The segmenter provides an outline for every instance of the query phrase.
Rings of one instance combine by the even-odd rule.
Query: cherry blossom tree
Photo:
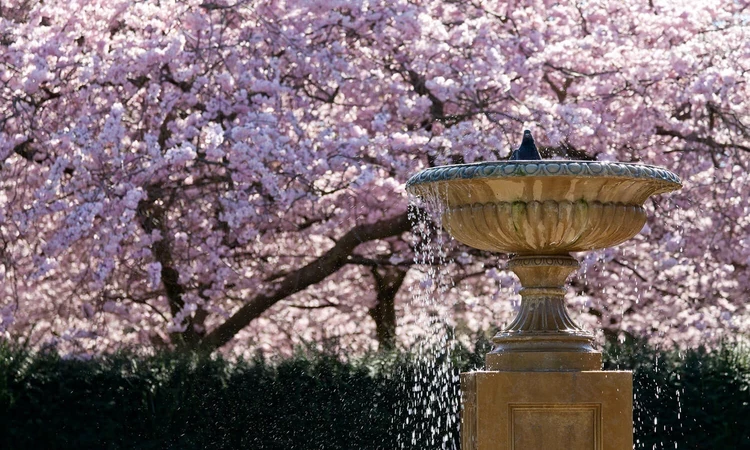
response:
[[[220,349],[283,351],[303,342],[332,342],[362,349],[377,341],[384,349],[411,342],[421,325],[416,298],[448,285],[434,282],[435,266],[414,263],[425,251],[420,235],[437,233],[432,224],[415,224],[403,183],[412,173],[429,166],[506,158],[525,127],[531,128],[546,157],[638,161],[665,166],[684,178],[684,191],[648,202],[650,220],[638,238],[618,248],[584,255],[569,298],[582,321],[615,334],[622,331],[690,343],[730,330],[746,333],[750,327],[745,303],[750,285],[749,127],[750,16],[745,1],[654,1],[551,2],[547,1],[237,0],[56,1],[12,0],[0,5],[0,220],[2,297],[0,331],[9,339],[86,351],[140,345],[210,351]],[[510,317],[515,284],[497,257],[452,244],[443,270],[455,284],[430,305],[432,314],[446,315],[459,332],[486,329]]]

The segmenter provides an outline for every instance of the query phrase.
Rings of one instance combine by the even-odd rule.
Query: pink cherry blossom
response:
[[[648,201],[649,222],[641,235],[615,249],[581,255],[582,269],[571,282],[571,310],[588,327],[643,335],[684,345],[750,330],[746,300],[750,284],[749,115],[750,32],[744,1],[599,1],[585,4],[524,0],[517,2],[304,1],[206,2],[200,0],[29,2],[9,0],[0,7],[0,277],[0,332],[5,337],[77,351],[103,351],[124,345],[285,352],[302,342],[332,342],[357,350],[380,345],[411,344],[424,327],[423,312],[446,318],[462,336],[509,321],[518,288],[499,257],[436,240],[431,258],[421,256],[421,234],[435,236],[424,223],[412,229],[404,183],[410,175],[428,166],[505,158],[517,144],[523,128],[529,127],[547,156],[644,162],[664,166],[683,177],[684,190]]]

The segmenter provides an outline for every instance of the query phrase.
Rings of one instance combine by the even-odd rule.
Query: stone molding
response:
[[[567,255],[562,256],[542,256],[520,257],[515,257],[508,261],[508,268],[511,269],[515,267],[523,267],[560,266],[565,266],[575,268],[573,269],[580,267],[579,261]]]
[[[648,179],[661,182],[666,186],[672,186],[672,190],[682,186],[680,178],[671,171],[658,167],[644,164],[613,162],[586,161],[544,160],[542,161],[499,161],[434,167],[423,170],[411,177],[406,183],[407,191],[411,187],[423,184],[461,179],[501,178],[510,177],[559,177],[563,176],[578,177],[586,177],[631,178]]]

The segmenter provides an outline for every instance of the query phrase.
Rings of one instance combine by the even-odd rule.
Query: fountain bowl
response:
[[[646,220],[644,205],[649,196],[681,189],[680,177],[667,170],[655,166],[633,163],[557,160],[503,161],[435,167],[421,171],[407,181],[407,191],[425,200],[439,204],[443,226],[459,241],[477,249],[522,255],[559,255],[614,246],[631,238],[641,230]]]

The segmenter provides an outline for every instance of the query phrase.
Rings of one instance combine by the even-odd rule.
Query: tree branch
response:
[[[677,131],[664,128],[658,125],[655,129],[655,134],[661,136],[673,137],[681,139],[687,142],[697,143],[705,145],[712,148],[721,149],[737,149],[750,152],[750,147],[743,145],[733,143],[729,144],[722,143],[717,141],[711,137],[701,137],[695,132],[685,135]]]
[[[346,264],[349,256],[359,244],[369,241],[381,239],[399,235],[409,230],[411,226],[406,212],[398,216],[369,224],[357,225],[340,238],[334,246],[324,254],[315,260],[301,268],[286,275],[271,292],[257,295],[251,299],[223,323],[210,332],[201,342],[197,349],[209,352],[213,351],[230,341],[235,335],[252,321],[279,301],[323,280],[337,271]]]

